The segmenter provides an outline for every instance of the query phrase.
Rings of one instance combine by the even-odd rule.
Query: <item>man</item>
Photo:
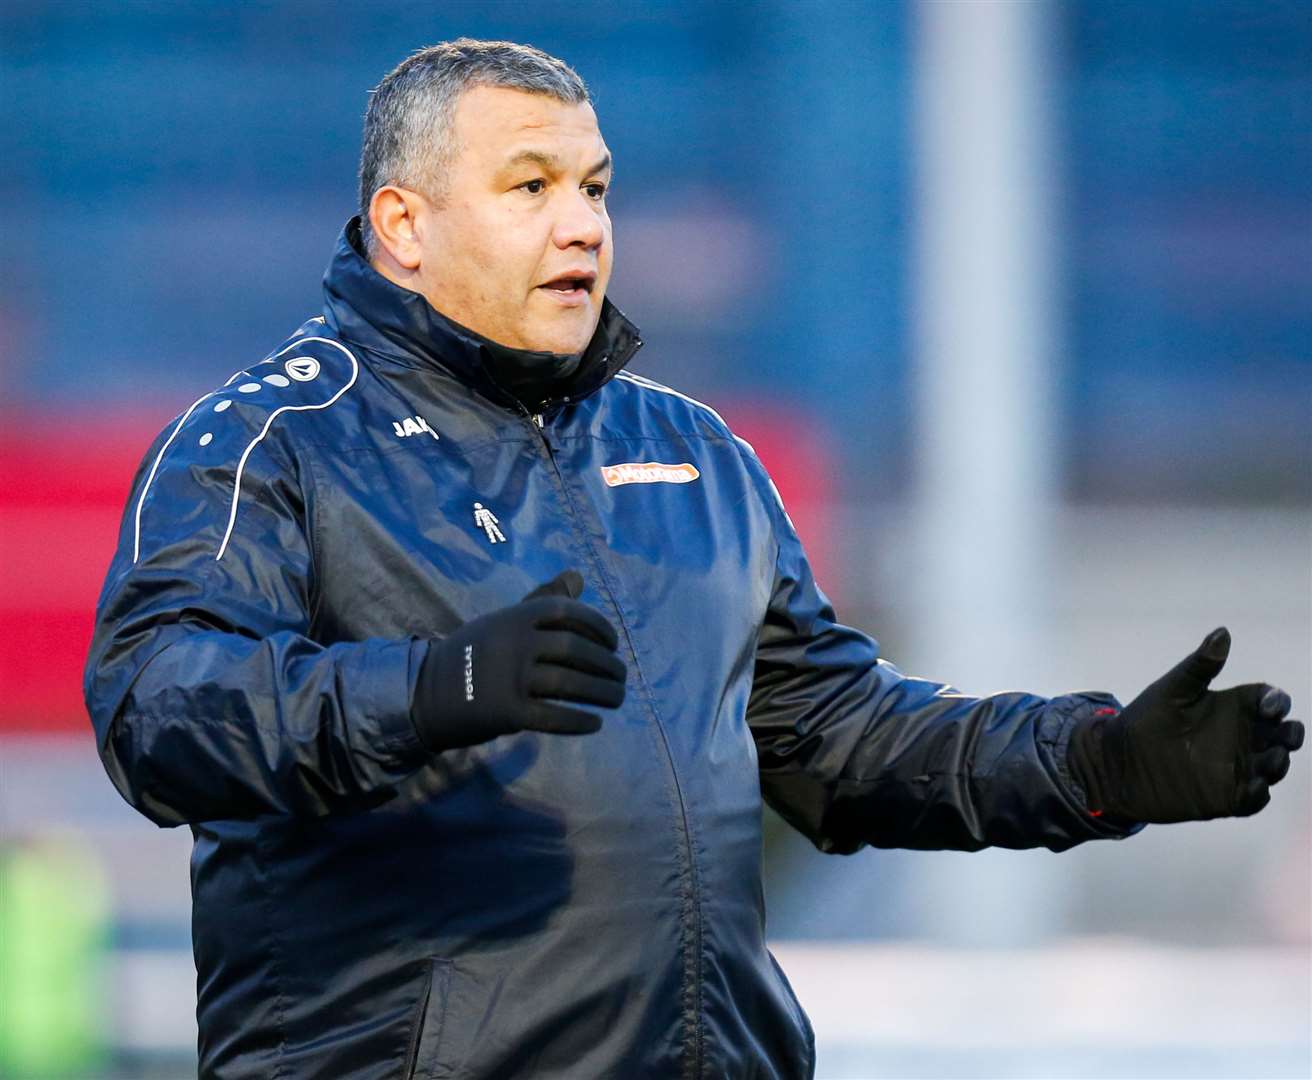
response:
[[[612,266],[608,152],[581,80],[560,61],[523,46],[463,39],[417,52],[382,81],[365,117],[360,216],[347,225],[325,278],[325,309],[265,358],[199,399],[160,434],[135,482],[101,604],[85,689],[106,769],[124,797],[159,825],[190,824],[202,1075],[209,1077],[810,1077],[813,1032],[764,942],[760,871],[762,798],[823,849],[1049,847],[1130,835],[1145,824],[1255,813],[1303,740],[1283,692],[1259,684],[1210,693],[1229,646],[1222,630],[1124,709],[1106,694],[969,696],[897,672],[867,636],[837,623],[760,461],[709,408],[625,369],[641,341],[605,294]]]

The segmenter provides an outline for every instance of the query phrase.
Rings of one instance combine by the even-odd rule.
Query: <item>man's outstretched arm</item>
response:
[[[797,536],[776,502],[778,554],[772,594],[759,639],[748,718],[757,746],[763,794],[769,804],[825,851],[849,852],[865,846],[975,850],[988,846],[1063,850],[1087,839],[1127,837],[1149,821],[1175,821],[1254,811],[1266,802],[1266,787],[1285,775],[1289,752],[1302,744],[1302,725],[1286,720],[1288,697],[1269,687],[1249,686],[1214,694],[1184,676],[1198,671],[1193,656],[1124,709],[1108,694],[1079,693],[1050,698],[1020,692],[971,698],[941,683],[906,676],[879,657],[875,641],[840,622],[816,584]],[[770,499],[762,468],[751,458]],[[1170,801],[1177,791],[1192,803]]]

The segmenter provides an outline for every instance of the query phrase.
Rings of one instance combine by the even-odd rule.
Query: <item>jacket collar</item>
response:
[[[376,351],[442,368],[486,396],[510,406],[516,399],[493,375],[510,365],[538,371],[561,371],[569,373],[551,383],[547,401],[576,401],[596,391],[626,365],[642,343],[637,329],[609,299],[604,300],[598,327],[580,362],[556,354],[508,349],[443,316],[421,295],[397,285],[376,272],[360,251],[360,218],[356,216],[345,225],[323,280],[326,322],[344,338]]]

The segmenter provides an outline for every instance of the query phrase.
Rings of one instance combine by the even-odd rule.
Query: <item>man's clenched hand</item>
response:
[[[1069,764],[1076,780],[1085,790],[1090,811],[1128,822],[1166,823],[1250,815],[1262,809],[1270,799],[1269,787],[1282,779],[1289,770],[1290,754],[1303,744],[1304,725],[1287,718],[1292,703],[1284,691],[1266,684],[1247,684],[1216,692],[1207,689],[1227,660],[1231,641],[1228,630],[1219,627],[1192,654],[1142,692],[1122,712],[1098,717],[1076,729],[1070,744]]]
[[[562,703],[615,709],[625,696],[626,666],[616,654],[618,640],[615,630],[600,612],[578,600],[583,582],[578,572],[569,569],[511,606],[471,620],[446,637],[432,641],[419,673],[410,715],[422,742],[433,752],[474,745],[522,729],[575,735],[596,732],[602,723],[598,715]]]

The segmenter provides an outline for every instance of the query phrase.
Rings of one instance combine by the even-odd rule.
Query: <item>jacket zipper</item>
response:
[[[694,1029],[691,1039],[691,1067],[684,1070],[685,1077],[699,1076],[702,1068],[701,1056],[702,1040],[701,980],[702,918],[699,877],[692,843],[688,810],[677,767],[664,726],[652,704],[652,714],[665,754],[678,803],[682,838],[688,866],[692,894],[694,954],[690,973],[685,960],[685,973],[693,979],[695,1000]],[[567,510],[576,519],[580,516],[566,485],[545,427],[545,415],[541,412],[530,414],[522,404],[520,409],[530,419],[540,447],[551,466]],[[617,600],[602,576],[598,584],[608,597],[636,659],[636,648],[626,627]],[[585,531],[583,541],[590,547]]]
[[[402,1075],[405,1080],[413,1080],[418,1064],[417,1060],[421,1036],[432,990],[433,962],[430,960],[423,965],[426,976],[421,997],[413,1015],[410,1038],[405,1060],[405,1067]]]

